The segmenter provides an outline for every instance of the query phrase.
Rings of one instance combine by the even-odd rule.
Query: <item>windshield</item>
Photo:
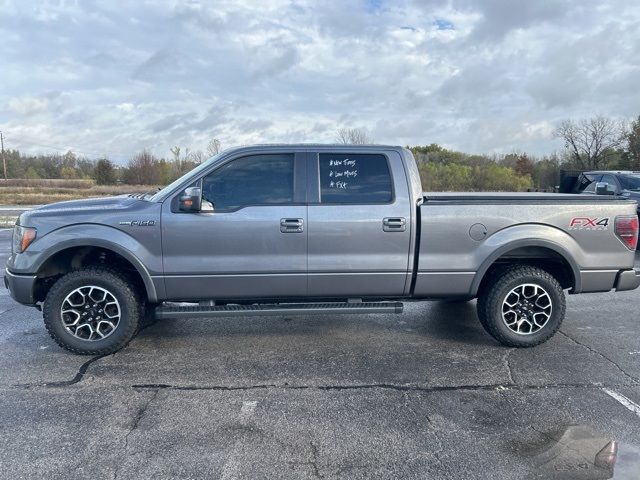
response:
[[[205,161],[193,169],[177,179],[168,185],[164,187],[154,194],[149,200],[152,201],[156,201],[163,197],[165,193],[167,193],[171,191],[183,182],[184,177],[194,175],[204,170],[210,165],[218,159],[222,154],[221,152]]]
[[[624,175],[619,177],[623,189],[633,191],[640,191],[640,175]]]

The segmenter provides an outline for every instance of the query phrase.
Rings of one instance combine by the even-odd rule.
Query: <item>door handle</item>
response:
[[[280,221],[280,231],[283,233],[300,233],[304,231],[304,224],[303,219],[299,218],[282,218]]]
[[[388,232],[402,232],[406,231],[406,219],[403,217],[387,217],[383,219],[383,231]]]

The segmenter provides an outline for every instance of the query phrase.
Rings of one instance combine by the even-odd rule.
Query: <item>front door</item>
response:
[[[411,204],[402,160],[397,152],[391,151],[387,154],[339,153],[318,153],[309,159],[309,176],[310,192],[315,191],[315,196],[309,204],[309,251],[308,272],[309,295],[318,297],[399,296],[404,293],[409,269],[408,261],[411,238]]]
[[[205,299],[275,298],[303,296],[307,295],[307,208],[305,204],[306,171],[305,154],[277,153],[244,156],[225,163],[201,179],[203,203],[210,202],[213,206],[212,212],[188,213],[177,212],[168,200],[163,207],[162,226],[165,285],[169,299],[195,300]]]

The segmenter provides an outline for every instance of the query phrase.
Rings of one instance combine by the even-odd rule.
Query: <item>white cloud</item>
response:
[[[7,104],[8,108],[19,115],[26,117],[32,116],[32,115],[46,111],[49,103],[46,98],[24,97],[20,98],[13,98],[9,100]]]
[[[0,31],[4,44],[0,78],[0,128],[8,133],[12,148],[38,150],[42,144],[123,158],[144,147],[165,156],[172,144],[204,149],[209,138],[218,136],[225,146],[255,142],[334,141],[336,129],[345,126],[367,127],[377,142],[400,144],[426,144],[434,142],[472,152],[527,150],[540,155],[562,147],[552,136],[553,126],[563,118],[601,114],[626,118],[640,114],[640,97],[635,94],[640,64],[640,6],[624,0],[595,4],[580,1],[516,2],[509,0],[344,0],[312,1],[268,0],[257,4],[248,0],[111,2],[6,0],[0,14]]]

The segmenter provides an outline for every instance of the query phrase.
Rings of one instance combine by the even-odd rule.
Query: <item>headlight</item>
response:
[[[13,230],[12,249],[12,253],[21,253],[25,251],[31,243],[35,240],[37,232],[35,228],[28,227],[24,227],[19,225],[15,225]]]

